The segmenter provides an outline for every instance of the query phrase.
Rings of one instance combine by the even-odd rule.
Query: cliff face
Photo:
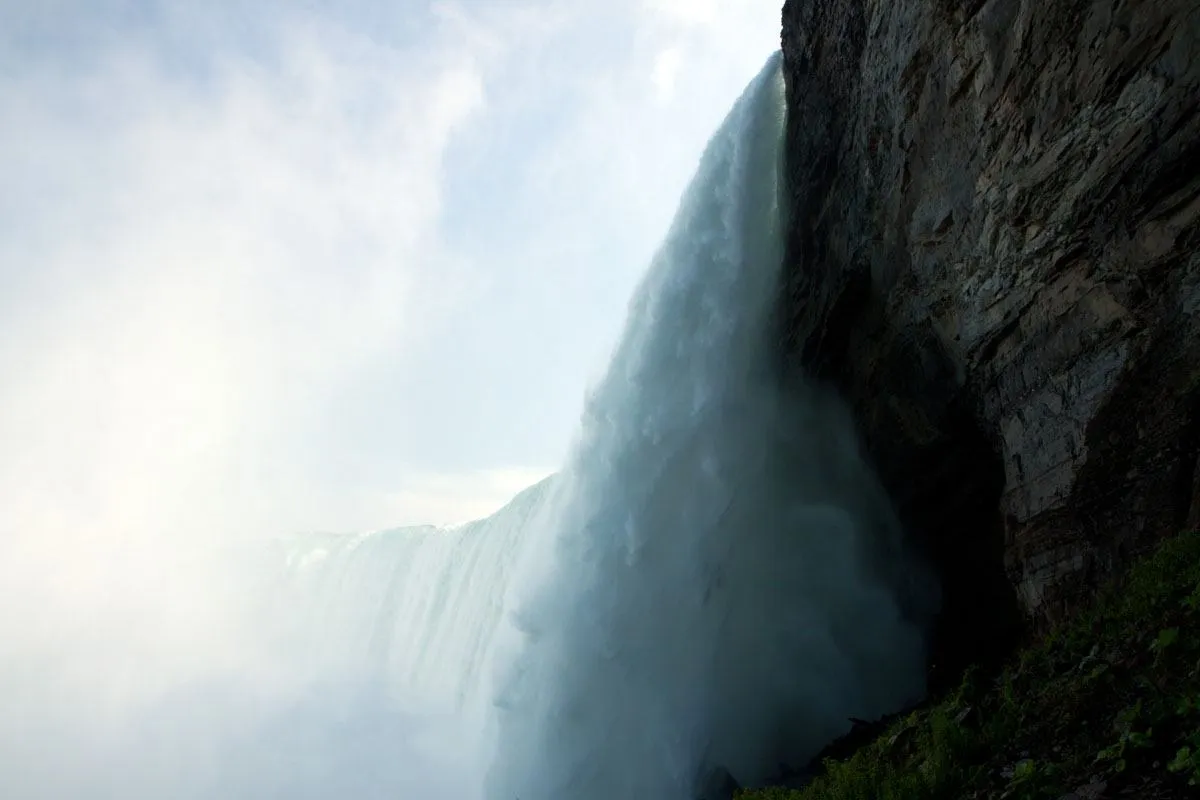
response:
[[[945,578],[944,657],[965,659],[1003,638],[984,626],[1010,626],[1014,609],[1044,624],[1068,615],[1099,581],[1164,535],[1200,517],[1200,0],[787,0],[783,18],[783,47],[789,100],[788,166],[793,202],[785,315],[788,356],[837,384],[855,408],[883,479]]]

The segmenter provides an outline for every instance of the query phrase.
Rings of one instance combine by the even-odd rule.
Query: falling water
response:
[[[784,221],[781,160],[785,110],[779,55],[774,55],[747,89],[709,144],[670,231],[632,302],[624,335],[585,411],[581,434],[540,524],[531,530],[510,604],[514,628],[500,637],[494,758],[487,791],[490,800],[609,800],[616,797],[685,800],[704,790],[705,776],[722,769],[744,785],[766,780],[785,762],[805,759],[849,726],[848,716],[870,718],[918,697],[924,688],[920,618],[928,609],[918,572],[903,556],[898,528],[857,447],[852,421],[835,399],[810,386],[783,390],[772,369],[771,312],[778,293]]]

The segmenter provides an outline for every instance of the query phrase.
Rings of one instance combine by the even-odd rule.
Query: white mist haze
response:
[[[726,3],[673,0],[194,2],[155,0],[0,0],[0,797],[16,799],[434,798],[477,800],[489,757],[479,718],[492,633],[504,627],[525,524],[543,513],[516,503],[485,521],[447,531],[421,527],[353,538],[339,533],[482,519],[568,460],[587,387],[599,376],[625,319],[629,298],[660,243],[709,137],[778,40],[779,2]]]
[[[273,54],[260,60],[216,50],[203,79],[175,74],[148,42],[114,36],[93,51],[12,53],[0,91],[0,159],[6,223],[0,233],[0,271],[5,321],[1,327],[0,482],[5,499],[0,515],[0,679],[4,684],[1,794],[13,798],[78,797],[83,789],[127,797],[173,797],[216,778],[225,732],[248,731],[290,704],[300,678],[280,665],[269,625],[254,613],[256,596],[226,554],[241,541],[303,526],[363,524],[361,501],[339,486],[322,487],[310,438],[331,390],[407,340],[446,295],[420,288],[427,275],[403,265],[423,262],[439,267],[445,286],[455,279],[432,234],[440,206],[440,168],[447,137],[481,105],[480,80],[469,65],[444,61],[419,69],[350,35],[295,22],[280,29]],[[211,681],[231,683],[241,698],[207,721],[155,710],[161,703],[211,705],[190,688]],[[171,721],[164,735],[141,730],[157,712]]]

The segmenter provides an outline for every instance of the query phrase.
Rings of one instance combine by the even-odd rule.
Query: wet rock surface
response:
[[[945,611],[934,656],[947,671],[1005,648],[1021,614],[1042,626],[1067,616],[1128,559],[1200,515],[1200,4],[1197,0],[787,0],[782,31],[789,106],[788,171],[794,215],[788,242],[788,281],[781,315],[789,365],[815,371],[838,386],[856,410],[869,448],[903,516],[943,575]]]

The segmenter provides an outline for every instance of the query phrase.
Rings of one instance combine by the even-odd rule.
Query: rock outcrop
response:
[[[1002,645],[1019,611],[1039,625],[1060,620],[1135,554],[1200,514],[1200,0],[787,0],[783,18],[783,46],[789,101],[788,168],[793,207],[785,317],[788,358],[834,382],[856,409],[870,450],[910,529],[923,541],[946,582],[940,654],[952,668]]]

